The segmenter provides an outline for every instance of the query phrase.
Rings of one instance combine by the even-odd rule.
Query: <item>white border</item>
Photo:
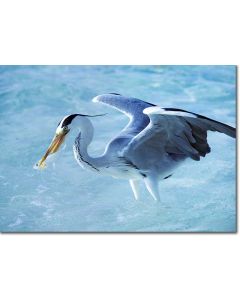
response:
[[[56,234],[2,235],[0,237],[0,297],[5,300],[14,299],[60,299],[122,299],[190,299],[240,299],[239,280],[240,259],[239,234],[92,234],[72,234],[68,235]],[[125,0],[117,1],[44,0],[40,1],[26,0],[9,0],[0,2],[0,64],[238,64],[240,51],[239,42],[239,14],[238,1],[231,0],[225,1],[160,0],[136,1]]]

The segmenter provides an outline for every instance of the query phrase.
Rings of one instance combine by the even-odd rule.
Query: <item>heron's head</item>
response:
[[[60,148],[69,132],[78,124],[80,120],[84,118],[89,117],[102,116],[100,115],[95,115],[93,116],[89,115],[77,114],[73,114],[71,115],[65,116],[58,124],[56,130],[56,132],[52,141],[46,152],[39,162],[35,165],[38,169],[42,169],[46,166],[45,162],[48,156],[57,152]]]
[[[56,132],[51,143],[46,152],[41,159],[36,165],[37,168],[41,169],[45,168],[46,164],[45,162],[48,156],[57,152],[60,148],[60,147],[63,143],[66,137],[70,131],[71,129],[71,125],[73,121],[79,114],[73,114],[71,115],[65,116],[58,124],[56,130]]]

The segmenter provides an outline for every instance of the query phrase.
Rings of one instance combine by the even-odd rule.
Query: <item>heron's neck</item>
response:
[[[75,123],[79,131],[79,132],[75,140],[74,147],[73,145],[74,153],[75,157],[78,163],[83,167],[89,168],[93,170],[98,171],[97,164],[98,166],[97,161],[99,159],[89,156],[88,151],[88,147],[92,141],[94,132],[94,129],[92,124],[90,120],[86,117],[78,117],[80,118],[76,118]]]

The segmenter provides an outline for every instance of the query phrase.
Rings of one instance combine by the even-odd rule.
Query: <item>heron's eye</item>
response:
[[[68,127],[66,126],[63,127],[63,132],[66,133],[69,131]]]

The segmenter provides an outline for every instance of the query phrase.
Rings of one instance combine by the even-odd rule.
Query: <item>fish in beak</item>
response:
[[[57,152],[64,141],[66,136],[69,131],[68,129],[63,129],[61,132],[57,133],[56,134],[53,139],[49,147],[44,155],[41,159],[36,165],[37,168],[40,169],[44,169],[46,166],[46,162],[45,162],[48,156]]]

